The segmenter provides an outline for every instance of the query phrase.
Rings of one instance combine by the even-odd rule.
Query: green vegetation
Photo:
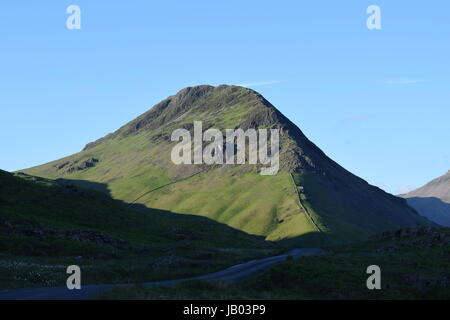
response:
[[[227,172],[210,171],[150,193],[143,197],[139,202],[151,204],[156,208],[175,211],[173,212],[190,214],[194,213],[208,217],[250,234],[265,235],[268,240],[278,240],[285,237],[295,237],[307,232],[315,231],[300,211],[296,199],[296,194],[287,174],[280,174],[272,176],[264,176],[252,173],[241,173],[238,178],[235,173],[237,169],[231,169]]]
[[[422,232],[418,231],[405,236],[390,236],[348,246],[330,247],[327,254],[304,257],[300,259],[287,261],[244,281],[239,282],[194,280],[185,282],[173,287],[157,287],[150,289],[137,285],[126,287],[116,287],[102,294],[99,298],[104,299],[450,299],[450,229],[441,229]],[[366,281],[369,276],[365,271],[369,265],[378,265],[381,270],[381,290],[367,290]]]
[[[0,288],[64,285],[66,277],[65,269],[68,265],[77,264],[83,269],[83,283],[123,283],[170,279],[215,271],[245,260],[275,254],[282,249],[255,237],[201,217],[175,214],[159,210],[154,210],[141,206],[130,206],[112,199],[103,193],[74,186],[64,181],[62,186],[54,181],[21,174],[15,175],[0,170]]]

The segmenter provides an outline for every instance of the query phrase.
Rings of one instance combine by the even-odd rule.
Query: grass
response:
[[[328,248],[328,254],[304,257],[297,260],[290,260],[269,269],[261,274],[240,282],[224,281],[208,281],[200,280],[190,281],[171,287],[159,287],[148,289],[138,285],[121,288],[116,287],[102,294],[98,299],[256,299],[389,299],[450,299],[450,251],[448,245],[424,242],[419,238],[401,239],[375,240],[347,246]],[[369,265],[378,265],[381,270],[381,290],[368,290],[365,282],[369,276],[365,271]],[[450,228],[445,232],[450,238]]]
[[[87,256],[80,258],[73,256],[62,256],[52,257],[48,256],[0,255],[0,289],[6,289],[30,287],[64,286],[67,278],[66,267],[74,264],[80,266],[82,273],[82,280],[84,284],[98,284],[113,283],[122,284],[166,280],[182,278],[213,272],[224,269],[237,263],[279,253],[280,249],[248,249],[226,248],[214,250],[207,248],[191,248],[180,246],[132,257],[117,257],[91,258]],[[212,258],[205,259],[200,257],[202,254],[213,252]]]
[[[289,174],[280,174],[273,176],[262,176],[256,173],[244,173],[236,177],[235,168],[230,168],[225,173],[212,171],[202,174],[151,193],[139,200],[141,202],[159,209],[172,210],[178,213],[202,215],[250,234],[263,235],[269,240],[276,240],[286,237],[295,237],[314,230],[310,224],[299,211],[294,188],[290,185]]]
[[[122,202],[112,199],[101,192],[75,187],[62,186],[51,180],[22,175],[14,175],[0,170],[0,288],[5,288],[54,285],[64,285],[66,276],[64,267],[75,263],[82,268],[84,283],[120,283],[124,282],[160,280],[189,276],[209,271],[215,271],[245,260],[275,254],[284,249],[265,242],[260,238],[248,235],[239,231],[201,217],[175,214],[158,210],[153,210],[142,206],[132,207]],[[51,234],[37,234],[43,230],[57,231],[90,231],[123,241],[122,245],[110,245],[89,239],[79,240]]]

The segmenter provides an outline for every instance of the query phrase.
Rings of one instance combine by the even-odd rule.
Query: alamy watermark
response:
[[[366,285],[369,290],[380,290],[381,288],[381,270],[379,266],[377,265],[371,265],[367,267],[366,272],[368,274],[370,274],[366,282]]]
[[[367,8],[366,13],[370,15],[367,19],[366,24],[366,25],[369,30],[381,30],[381,9],[379,6],[375,5],[371,5]]]
[[[67,7],[66,12],[66,13],[70,15],[67,19],[66,21],[66,25],[67,29],[72,30],[80,30],[81,28],[81,10],[79,6],[77,5],[71,5]]]
[[[71,290],[75,289],[80,290],[81,288],[81,270],[79,266],[77,265],[71,265],[67,267],[66,273],[71,275],[67,278],[66,284],[67,288],[67,289]]]
[[[279,167],[279,151],[280,147],[279,136],[279,129],[248,129],[244,131],[243,129],[225,129],[225,142],[223,133],[219,129],[210,128],[203,133],[203,125],[201,121],[194,121],[194,134],[193,139],[189,130],[180,128],[173,131],[171,137],[171,141],[180,141],[173,148],[171,154],[171,160],[175,165],[186,164],[246,164],[246,142],[248,139],[248,164],[257,164],[258,162],[262,165],[260,175],[273,175],[278,173]],[[270,130],[270,153],[269,151],[268,134]],[[211,142],[205,147],[203,147],[203,142]]]
[[[371,5],[367,7],[366,12],[369,16],[366,21],[366,25],[369,30],[381,30],[381,8],[377,5]],[[70,30],[81,30],[81,10],[79,6],[71,4],[73,5],[67,6],[66,13],[70,15],[66,21],[66,27]]]

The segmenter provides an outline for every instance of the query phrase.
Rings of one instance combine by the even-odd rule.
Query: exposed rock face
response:
[[[82,161],[78,160],[70,161],[63,162],[55,165],[54,167],[59,170],[64,172],[65,173],[70,173],[87,169],[95,166],[99,161],[98,159],[94,158],[89,158],[89,159]]]
[[[392,231],[388,231],[372,236],[371,239],[382,240],[406,240],[413,245],[420,246],[446,246],[450,245],[450,231],[448,228],[428,227],[419,227],[417,228],[405,228]]]

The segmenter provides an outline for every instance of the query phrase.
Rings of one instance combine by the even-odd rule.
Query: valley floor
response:
[[[271,256],[281,253],[283,249],[278,248],[258,249],[218,248],[214,249],[210,248],[200,249],[180,246],[176,248],[167,248],[165,252],[151,252],[140,256],[109,258],[100,259],[96,258],[72,257],[63,258],[49,257],[35,257],[4,255],[0,257],[0,289],[65,286],[67,277],[66,270],[67,266],[75,264],[80,266],[82,273],[82,284],[100,284],[104,283],[121,284],[164,280],[190,277],[214,272],[244,261]]]
[[[149,282],[142,284],[146,287],[165,286],[170,286],[190,280],[194,279],[213,280],[233,280],[242,279],[282,262],[289,258],[298,258],[310,255],[325,253],[323,250],[315,248],[305,248],[303,249],[294,249],[284,254],[258,259],[252,260],[238,264],[223,270],[199,276],[172,280],[158,281]],[[14,300],[18,299],[23,300],[82,300],[94,298],[104,291],[114,286],[113,284],[100,284],[96,285],[82,285],[80,290],[68,290],[66,286],[52,287],[30,288],[4,290],[0,290],[0,300]],[[126,284],[121,284],[120,287],[130,286]]]
[[[103,299],[251,299],[450,299],[450,229],[426,231],[424,235],[419,232],[401,232],[388,234],[384,237],[366,242],[344,247],[328,248],[328,254],[304,257],[298,260],[287,261],[272,268],[263,273],[242,281],[214,281],[196,280],[185,282],[173,287],[157,287],[148,289],[142,286],[131,286],[110,289],[98,298]],[[365,284],[370,275],[365,272],[370,265],[378,265],[381,270],[381,290],[369,290]]]

